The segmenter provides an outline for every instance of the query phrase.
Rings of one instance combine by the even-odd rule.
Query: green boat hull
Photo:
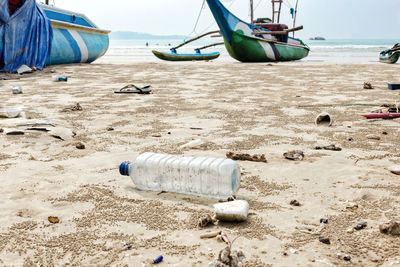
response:
[[[285,43],[273,42],[258,38],[254,38],[246,35],[244,35],[240,30],[233,32],[233,36],[231,44],[225,38],[225,46],[230,56],[239,61],[244,62],[263,62],[286,61],[299,60],[308,56],[309,52],[309,48],[305,46],[292,45]]]
[[[185,54],[167,53],[154,50],[152,52],[157,58],[168,61],[197,61],[212,60],[218,58],[220,54],[217,52],[209,54]]]
[[[382,52],[381,53],[379,59],[381,63],[395,64],[398,60],[400,56],[400,51],[393,51],[395,52],[388,51],[384,51]]]

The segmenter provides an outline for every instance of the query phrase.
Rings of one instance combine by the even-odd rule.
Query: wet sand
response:
[[[142,266],[162,254],[165,260],[158,266],[206,266],[217,257],[224,244],[214,239],[199,239],[200,234],[221,229],[232,239],[239,237],[232,246],[243,251],[246,257],[245,266],[396,266],[399,262],[400,238],[381,234],[377,227],[391,219],[400,220],[400,177],[390,173],[387,168],[400,163],[399,120],[367,120],[359,115],[377,108],[372,106],[344,106],[348,104],[379,104],[399,102],[400,92],[387,89],[386,81],[400,82],[400,66],[375,63],[358,64],[310,63],[249,64],[212,62],[160,63],[70,65],[49,67],[38,73],[20,76],[0,74],[8,79],[0,81],[0,108],[21,106],[25,109],[21,117],[13,119],[0,118],[0,168],[1,192],[0,211],[0,265],[51,266],[74,265],[97,266]],[[146,192],[137,190],[129,177],[119,176],[118,165],[146,151],[181,155],[224,157],[228,151],[266,155],[268,163],[238,161],[243,170],[241,187],[236,197],[250,201],[249,221],[239,224],[221,224],[204,229],[198,228],[197,223],[201,215],[214,212],[212,206],[217,200],[171,193]],[[112,93],[128,84],[152,84],[152,95],[120,94]],[[27,131],[17,123],[51,121],[57,125],[51,132]],[[320,112],[329,112],[334,119],[332,127],[316,126],[314,120]],[[303,150],[306,157],[301,161],[288,161],[282,155],[288,150]],[[182,149],[181,145],[198,138],[205,140],[205,144],[196,149]],[[350,234],[345,231],[359,221],[366,221],[368,227]],[[314,150],[315,146],[332,144],[342,147],[342,151]],[[69,82],[52,82],[52,75],[68,75]],[[13,95],[10,90],[16,85],[23,87],[23,95]],[[11,130],[25,130],[25,136],[6,136]],[[56,224],[48,223],[48,216],[58,216],[61,221]],[[338,257],[338,253],[351,255],[351,264]],[[365,91],[362,84],[368,80],[375,88]],[[330,238],[330,246],[319,242],[319,236]],[[289,204],[295,198],[302,206],[295,207]],[[77,142],[85,144],[85,149],[76,149]],[[320,224],[320,218],[328,218],[328,224]],[[83,110],[71,109],[78,102]],[[357,203],[358,209],[345,208]],[[123,242],[131,244],[131,249],[126,249]]]

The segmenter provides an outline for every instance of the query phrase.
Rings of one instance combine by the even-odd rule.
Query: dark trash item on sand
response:
[[[48,132],[51,131],[46,128],[39,128],[35,127],[33,128],[28,128],[25,130],[32,131],[39,131],[44,132]]]
[[[321,218],[320,221],[320,223],[328,224],[328,219],[326,218]]]
[[[398,83],[389,83],[388,81],[387,85],[388,83],[388,89],[393,90],[399,90],[400,88],[400,84]]]
[[[267,163],[267,158],[266,160],[265,154],[259,154],[261,155],[256,154],[252,155],[248,154],[237,153],[231,152],[227,152],[226,155],[227,158],[234,160],[250,161],[257,162],[262,162]]]
[[[355,231],[356,230],[361,230],[367,227],[367,222],[360,222],[358,223],[354,226]]]
[[[315,149],[318,150],[325,150],[336,151],[340,151],[343,149],[339,147],[338,147],[335,145],[329,145],[327,146],[316,146]]]
[[[124,242],[123,241],[123,246],[128,250],[132,249],[132,245],[130,243]]]
[[[22,131],[12,131],[7,133],[5,134],[11,136],[23,135],[26,134]]]
[[[81,150],[85,149],[85,145],[83,143],[79,142],[75,144],[76,148]]]
[[[163,261],[163,256],[161,255],[159,256],[155,259],[153,261],[154,264],[157,264]]]
[[[206,214],[202,216],[201,217],[199,220],[199,224],[198,222],[199,227],[203,228],[209,225],[210,224],[212,224],[214,220],[213,219],[209,214]]]
[[[383,224],[382,223],[379,227],[380,232],[384,234],[393,235],[400,235],[400,222],[392,220],[387,223]]]
[[[150,85],[140,86],[140,87],[133,84],[130,84],[122,88],[118,91],[114,91],[114,93],[119,94],[128,94],[132,93],[141,94],[149,94],[153,91],[149,89],[152,86]]]
[[[304,152],[300,150],[292,150],[294,151],[285,152],[283,155],[286,159],[293,160],[303,160],[304,156]]]
[[[365,89],[374,89],[374,88],[370,82],[364,82],[363,87]]]
[[[351,256],[349,255],[345,255],[343,258],[344,261],[351,261]]]
[[[4,131],[4,129],[2,128],[0,128],[0,133],[3,133]]]
[[[319,239],[320,242],[325,244],[329,244],[327,245],[331,244],[330,239],[328,238],[326,238],[322,236],[320,236]]]
[[[290,205],[295,206],[301,206],[300,202],[296,200],[292,200],[290,203]]]

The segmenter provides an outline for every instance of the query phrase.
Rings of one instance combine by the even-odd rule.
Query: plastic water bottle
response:
[[[237,193],[240,186],[241,173],[239,165],[234,161],[230,159],[205,157],[181,157],[173,155],[146,152],[138,156],[133,163],[123,162],[120,166],[119,170],[121,175],[130,176],[137,188],[141,190],[162,191],[173,192],[215,198],[227,198]]]
[[[66,82],[68,81],[68,77],[66,76],[52,76],[53,81],[60,82]]]

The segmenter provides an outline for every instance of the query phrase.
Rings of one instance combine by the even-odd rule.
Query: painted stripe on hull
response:
[[[72,48],[74,56],[72,57],[74,58],[73,61],[76,62],[81,62],[82,56],[81,51],[76,41],[70,33],[69,30],[61,29],[60,30],[61,32],[67,41],[69,46],[70,47]]]
[[[68,31],[74,39],[78,46],[80,50],[81,56],[81,61],[79,62],[83,63],[87,62],[88,58],[88,50],[86,45],[82,38],[78,32],[74,30],[68,30]]]

